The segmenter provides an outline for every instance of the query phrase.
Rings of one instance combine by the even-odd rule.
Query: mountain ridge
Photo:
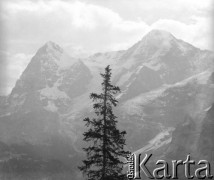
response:
[[[93,55],[88,58],[80,59],[72,58],[59,46],[53,42],[47,42],[38,50],[17,82],[11,93],[6,100],[2,101],[1,105],[3,110],[0,114],[0,155],[1,153],[1,142],[10,146],[15,144],[22,145],[24,149],[28,148],[28,144],[34,146],[38,150],[28,152],[30,156],[34,155],[36,157],[41,154],[37,151],[52,153],[51,159],[55,156],[64,164],[66,158],[76,162],[81,160],[82,136],[84,129],[84,125],[82,119],[87,116],[93,117],[92,105],[89,95],[92,92],[101,92],[100,86],[101,80],[99,75],[103,70],[106,65],[110,64],[112,69],[112,83],[121,87],[121,93],[116,97],[119,101],[119,106],[114,110],[118,118],[119,128],[127,130],[127,148],[134,152],[139,149],[143,149],[149,144],[151,148],[154,144],[149,142],[160,134],[162,134],[168,129],[176,129],[176,126],[183,123],[186,116],[190,116],[197,125],[203,122],[204,111],[212,102],[214,98],[212,81],[214,65],[213,58],[213,53],[208,51],[203,51],[179,40],[169,33],[155,30],[141,40],[142,45],[136,44],[127,50],[114,52],[100,53]],[[170,146],[170,140],[175,140],[171,137],[173,133],[167,133],[167,146]],[[155,43],[158,36],[157,42],[166,38],[166,42],[174,41],[172,44],[166,43]],[[66,152],[59,150],[61,145],[64,149],[68,148],[70,152]],[[151,45],[144,45],[152,38]],[[54,148],[60,151],[59,155],[54,149]],[[178,135],[181,130],[177,129],[176,131]],[[178,142],[180,136],[176,136]],[[73,171],[77,172],[74,166]]]

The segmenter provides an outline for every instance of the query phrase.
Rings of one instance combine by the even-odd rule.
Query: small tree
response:
[[[121,131],[117,129],[117,122],[116,117],[113,113],[112,108],[116,106],[118,102],[115,98],[115,95],[120,92],[120,88],[111,84],[111,70],[109,65],[105,69],[105,73],[101,75],[103,79],[102,86],[102,94],[91,93],[90,98],[94,101],[93,107],[96,114],[97,118],[89,119],[91,118],[85,118],[86,126],[89,128],[87,132],[84,133],[84,141],[90,142],[90,146],[82,149],[86,152],[87,160],[82,161],[84,165],[78,168],[88,177],[88,180],[112,180],[125,179],[126,176],[122,173],[124,163],[121,161],[121,157],[125,157],[129,152],[124,151],[125,140],[124,137],[126,133],[125,131]]]

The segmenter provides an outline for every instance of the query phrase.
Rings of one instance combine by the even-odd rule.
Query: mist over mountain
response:
[[[58,176],[62,179],[61,174],[66,174],[63,179],[82,179],[77,167],[84,155],[81,149],[83,145],[82,134],[85,128],[82,119],[86,116],[93,116],[91,101],[88,96],[92,92],[99,92],[101,80],[99,73],[103,72],[105,65],[111,65],[113,76],[113,83],[121,87],[122,92],[118,95],[119,105],[115,110],[119,123],[119,127],[127,131],[127,149],[133,152],[151,152],[168,157],[176,157],[187,152],[192,152],[196,156],[206,156],[205,150],[197,148],[205,144],[210,151],[214,147],[204,140],[212,141],[212,135],[209,124],[212,124],[212,113],[214,98],[214,52],[201,50],[175,37],[168,32],[160,30],[153,30],[127,50],[95,54],[87,58],[79,59],[71,57],[58,45],[53,42],[48,42],[38,50],[18,80],[11,93],[6,97],[0,97],[0,170],[4,176],[12,173],[20,175],[20,179],[30,174],[36,178]],[[15,163],[20,166],[18,170],[11,164]],[[38,174],[33,173],[32,169],[36,167]],[[7,170],[6,166],[11,166],[11,172]],[[54,160],[56,167],[50,167]],[[30,168],[25,168],[23,164],[28,164]],[[57,169],[56,174],[50,175]]]

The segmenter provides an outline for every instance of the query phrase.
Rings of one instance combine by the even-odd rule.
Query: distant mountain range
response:
[[[82,134],[85,129],[82,119],[87,116],[93,116],[92,103],[88,96],[92,92],[100,92],[101,74],[107,65],[111,65],[113,76],[112,82],[121,87],[122,92],[117,96],[120,105],[114,110],[118,117],[119,127],[127,131],[127,148],[131,151],[155,153],[159,156],[172,157],[179,157],[190,151],[197,157],[205,157],[206,155],[201,145],[206,143],[209,150],[213,150],[214,144],[212,140],[213,134],[209,125],[213,120],[213,113],[209,109],[214,101],[214,53],[206,50],[201,50],[177,38],[165,31],[153,30],[127,50],[95,54],[87,58],[79,59],[71,57],[58,45],[53,42],[48,42],[38,50],[18,80],[10,95],[0,98],[0,169],[2,176],[14,178],[18,174],[20,179],[27,177],[41,178],[46,177],[65,179],[81,179],[81,173],[76,169],[84,155],[81,149],[84,145],[82,141]],[[204,142],[206,137],[211,143]]]

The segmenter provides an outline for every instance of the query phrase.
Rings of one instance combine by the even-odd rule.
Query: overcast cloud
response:
[[[0,63],[1,67],[0,90],[0,94],[8,94],[16,81],[38,48],[46,42],[50,40],[56,42],[66,50],[71,56],[79,53],[83,55],[99,52],[126,49],[141,39],[146,33],[152,29],[163,29],[169,31],[178,38],[182,39],[202,49],[206,49],[213,50],[212,39],[213,35],[212,26],[213,4],[213,0],[131,0],[84,0],[80,1],[40,0],[18,0],[3,0],[1,3],[0,20],[1,26]]]

